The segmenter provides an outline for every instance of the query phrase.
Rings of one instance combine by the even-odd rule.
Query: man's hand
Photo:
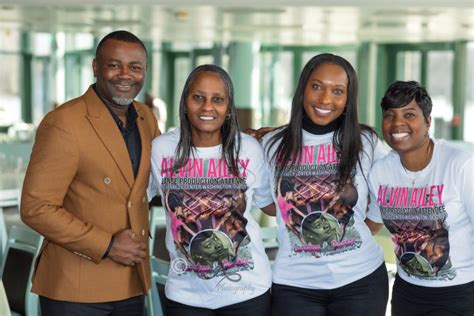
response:
[[[249,128],[245,130],[245,133],[255,138],[260,142],[264,135],[274,130],[276,128],[272,127],[262,127],[257,130]]]
[[[114,235],[114,241],[109,253],[107,257],[117,263],[128,266],[135,266],[135,264],[139,263],[146,258],[146,254],[147,248],[145,243],[136,241],[134,235],[130,229],[126,229]]]

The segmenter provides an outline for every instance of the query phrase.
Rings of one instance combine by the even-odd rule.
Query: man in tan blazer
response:
[[[148,251],[148,206],[146,194],[150,168],[151,140],[160,134],[153,113],[144,105],[133,100],[142,88],[145,77],[147,53],[143,43],[134,35],[126,31],[116,31],[105,36],[98,45],[93,65],[96,83],[90,87],[84,95],[68,102],[46,115],[38,129],[22,192],[21,211],[22,220],[45,237],[34,274],[32,291],[40,295],[42,315],[143,315],[144,297],[150,287],[151,278]]]

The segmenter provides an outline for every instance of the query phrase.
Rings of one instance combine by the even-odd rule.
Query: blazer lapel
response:
[[[122,174],[130,188],[133,187],[134,181],[134,177],[129,155],[128,150],[121,134],[112,116],[104,104],[96,94],[92,87],[90,87],[84,96],[88,112],[88,119],[96,132],[98,136],[109,152]]]
[[[137,183],[141,183],[141,179],[145,178],[144,184],[148,182],[149,172],[149,168],[145,167],[150,165],[151,159],[151,140],[152,142],[150,128],[146,124],[143,114],[139,107],[135,106],[138,115],[137,120],[137,124],[139,131],[141,142],[141,156],[139,169],[136,180]]]

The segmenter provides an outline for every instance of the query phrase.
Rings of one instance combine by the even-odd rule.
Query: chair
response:
[[[150,233],[152,238],[156,237],[155,236],[155,232],[154,228],[158,226],[166,226],[166,215],[164,207],[160,206],[152,206],[150,210]]]
[[[150,239],[150,256],[155,257],[162,259],[166,261],[170,261],[169,253],[166,247],[165,241],[166,235],[166,218],[165,211],[163,207],[152,207],[150,214],[150,232],[152,239]]]
[[[169,272],[170,266],[170,262],[154,257],[152,257],[151,260],[152,269],[153,273],[153,277],[154,281],[160,285],[164,286],[167,280]]]
[[[0,263],[3,259],[3,257],[6,246],[7,240],[7,234],[5,221],[3,213],[3,207],[0,206]]]
[[[6,247],[7,239],[7,233],[4,216],[4,209],[10,207],[19,207],[20,195],[21,193],[19,189],[9,189],[7,190],[0,190],[0,262],[2,262],[4,253]]]
[[[5,291],[2,280],[0,280],[0,315],[6,316],[10,316],[11,315],[9,306]]]
[[[278,231],[277,227],[273,226],[269,227],[261,227],[263,244],[264,244],[265,251],[271,262],[273,262],[275,258],[278,251],[279,243],[277,238],[278,236]]]
[[[164,260],[169,260],[169,255],[165,245],[166,225],[166,217],[164,208],[160,206],[153,206],[150,211],[150,233],[151,237],[149,245],[152,269],[152,287],[146,301],[147,312],[147,316],[163,316],[163,309],[164,299],[160,299],[164,294],[164,288],[159,289],[157,282],[158,275],[155,269],[158,269],[156,260],[167,262]],[[159,296],[161,291],[161,297]],[[160,271],[162,271],[160,267]]]
[[[151,257],[152,275],[152,285],[151,292],[148,296],[147,301],[147,316],[163,316],[163,307],[165,302],[164,295],[164,286],[166,282],[170,265],[167,261],[153,257]]]
[[[13,315],[38,315],[38,296],[30,292],[31,286],[31,280],[34,268],[35,259],[36,259],[42,239],[40,235],[29,229],[16,226],[12,226],[9,233],[6,249],[2,264],[0,273],[3,283],[10,308]]]

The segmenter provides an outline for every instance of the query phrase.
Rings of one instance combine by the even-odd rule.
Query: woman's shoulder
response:
[[[395,164],[399,159],[398,153],[393,150],[389,150],[388,153],[379,159],[375,160],[373,165],[372,168],[372,172],[378,170],[382,170],[380,171],[387,170],[385,171],[391,170],[394,168]]]
[[[361,124],[361,138],[364,145],[368,144],[375,145],[380,141],[380,140],[376,132],[370,127],[366,125]]]
[[[435,150],[438,154],[437,156],[440,161],[444,164],[450,163],[449,162],[462,165],[467,162],[471,162],[474,160],[474,156],[472,152],[467,149],[461,147],[460,145],[454,144],[445,140],[439,139],[434,139]]]
[[[153,140],[153,146],[169,146],[173,144],[177,144],[179,140],[180,135],[180,131],[178,127],[176,129],[169,131],[158,136]]]
[[[269,132],[263,136],[261,142],[263,147],[265,148],[269,145],[272,145],[279,141],[279,139],[275,139],[275,135],[281,132],[285,127],[286,126],[279,126],[281,127],[277,127],[273,130]]]
[[[262,144],[257,140],[253,137],[245,133],[242,132],[240,133],[241,137],[241,150],[247,151],[260,150],[262,149]]]

